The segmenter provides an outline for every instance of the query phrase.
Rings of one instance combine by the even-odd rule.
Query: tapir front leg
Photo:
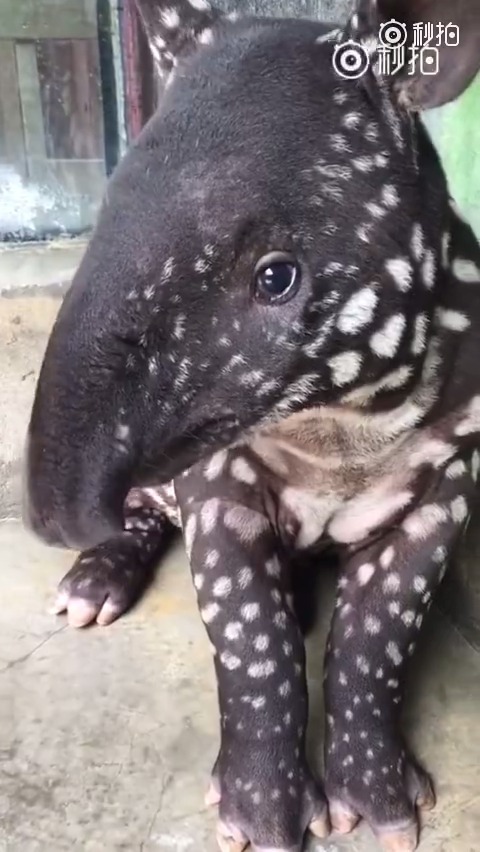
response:
[[[333,827],[347,833],[361,817],[367,819],[385,850],[407,852],[416,848],[418,837],[416,807],[433,807],[434,797],[429,779],[408,754],[398,727],[407,664],[413,655],[424,616],[444,572],[447,559],[460,535],[467,517],[474,487],[470,472],[461,460],[456,460],[446,471],[438,472],[415,509],[395,528],[374,544],[347,559],[340,580],[340,591],[327,649],[326,694],[327,725],[326,738],[326,787]]]
[[[218,843],[223,851],[241,850],[249,841],[255,850],[300,850],[307,827],[321,837],[328,831],[326,802],[312,778],[305,756],[305,737],[308,709],[303,638],[290,604],[288,572],[277,538],[262,505],[260,475],[239,451],[220,452],[208,463],[196,466],[176,482],[176,493],[182,515],[182,524],[200,609],[214,652],[221,720],[221,745],[213,776],[209,799],[219,803]]]
[[[81,553],[60,583],[52,612],[58,614],[67,613],[68,623],[73,627],[85,627],[94,621],[103,626],[108,625],[120,616],[136,602],[148,585],[155,566],[165,551],[171,539],[172,527],[166,516],[156,508],[144,505],[128,509],[125,520],[126,528],[124,532],[100,545]]]

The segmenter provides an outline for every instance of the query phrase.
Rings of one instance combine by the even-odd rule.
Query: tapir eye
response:
[[[255,298],[265,303],[281,303],[294,296],[298,290],[301,278],[301,272],[297,260],[290,254],[283,252],[272,252],[261,259],[257,264],[255,270]]]

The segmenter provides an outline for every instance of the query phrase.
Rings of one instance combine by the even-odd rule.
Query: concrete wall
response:
[[[67,241],[59,243],[0,247],[0,515],[0,519],[18,517],[20,504],[21,459],[35,386],[48,336],[60,304],[62,296],[69,284],[85,248],[85,241]]]

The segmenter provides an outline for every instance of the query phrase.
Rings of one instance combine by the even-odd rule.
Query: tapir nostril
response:
[[[93,509],[92,505],[61,506],[55,500],[51,505],[46,498],[33,493],[29,486],[24,486],[22,498],[22,518],[24,526],[47,545],[81,551],[98,545],[116,536],[123,531],[123,515],[121,511],[117,512],[109,506]]]
[[[87,465],[82,469],[76,458],[71,466],[65,463],[65,453],[59,460],[55,454],[55,448],[46,452],[37,435],[28,439],[24,458],[22,498],[22,516],[25,527],[30,530],[41,540],[48,545],[79,551],[87,550],[119,535],[124,530],[123,506],[124,498],[129,489],[129,473],[112,471],[109,465],[98,465],[96,470]],[[103,479],[98,476],[99,469]],[[96,458],[101,457],[100,450]]]

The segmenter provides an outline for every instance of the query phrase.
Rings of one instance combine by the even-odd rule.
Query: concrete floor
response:
[[[77,632],[66,627],[62,618],[46,614],[53,587],[72,562],[71,554],[45,548],[23,531],[19,522],[0,523],[0,851],[5,852],[35,852],[135,850],[168,850],[206,852],[216,849],[213,840],[214,814],[206,811],[202,798],[217,747],[217,713],[210,653],[195,605],[182,550],[175,549],[164,563],[154,586],[133,612],[109,628],[94,628]],[[480,657],[439,615],[434,615],[414,674],[415,686],[407,711],[408,728],[417,753],[434,774],[440,803],[426,821],[420,848],[424,852],[477,852],[480,846]],[[320,754],[320,669],[324,631],[320,627],[309,641],[312,713],[312,755]],[[327,843],[314,842],[311,848],[331,852],[374,852],[376,846],[368,829],[362,826],[347,840],[332,836]],[[326,623],[331,603],[331,582],[327,582],[321,609]]]

